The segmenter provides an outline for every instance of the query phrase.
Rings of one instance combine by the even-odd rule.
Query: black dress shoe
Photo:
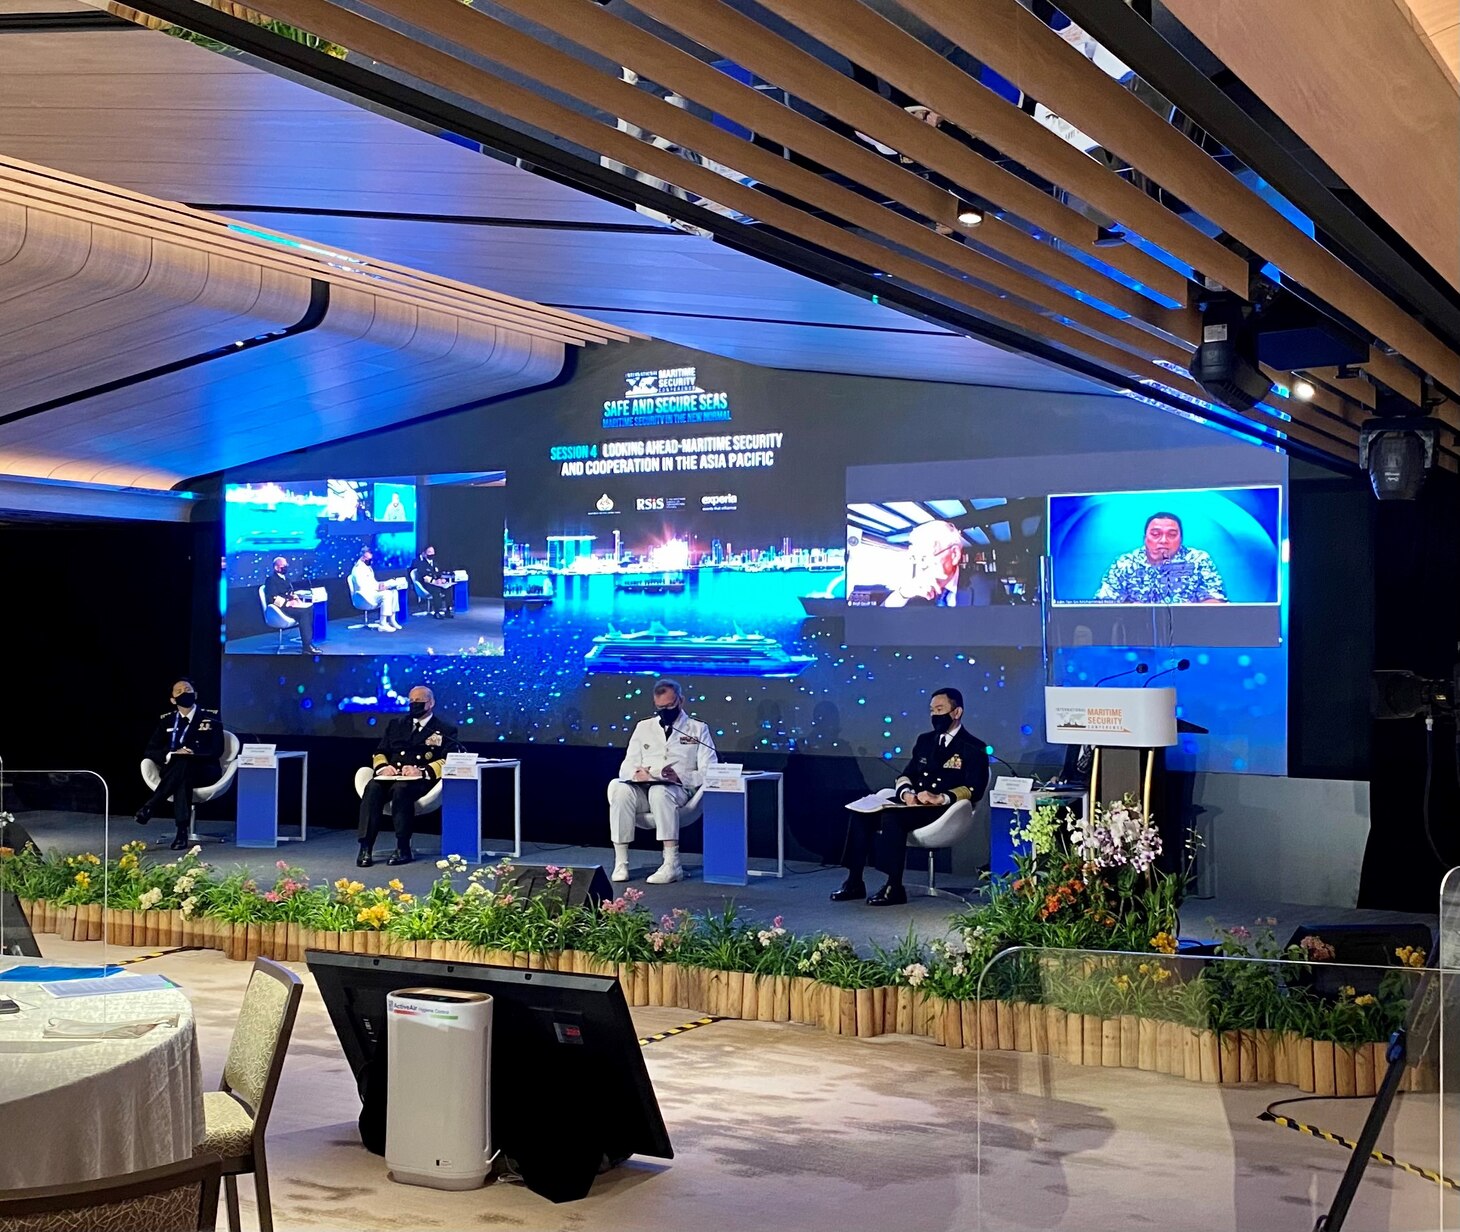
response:
[[[849,877],[839,889],[830,895],[830,901],[839,902],[859,900],[865,897],[867,892],[864,882],[860,879],[853,880]]]
[[[390,856],[386,863],[390,866],[397,866],[407,864],[413,862],[415,857],[409,852],[405,853],[397,852]]]
[[[179,832],[169,846],[173,850],[183,850],[187,848],[189,844],[188,836],[186,832]]]
[[[903,886],[889,883],[883,887],[875,894],[867,899],[867,903],[872,906],[903,905],[908,902],[906,890]]]
[[[152,810],[149,806],[145,805],[137,810],[134,817],[135,822],[140,825],[145,825],[149,823],[152,815]]]
[[[366,868],[372,867],[374,863],[372,852],[362,850],[358,854],[356,862],[357,867]]]

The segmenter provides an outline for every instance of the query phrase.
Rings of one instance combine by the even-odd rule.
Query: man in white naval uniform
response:
[[[667,884],[681,880],[684,874],[679,855],[679,810],[703,783],[706,767],[718,760],[708,725],[683,713],[682,691],[676,680],[660,679],[652,689],[656,716],[642,720],[634,729],[617,779],[608,785],[611,836],[615,850],[615,864],[610,878],[617,883],[629,880],[628,855],[639,811],[647,809],[664,851],[661,867],[646,879],[650,884]]]

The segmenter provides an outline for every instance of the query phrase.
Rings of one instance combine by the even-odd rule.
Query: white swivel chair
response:
[[[357,609],[365,613],[365,620],[360,624],[346,626],[350,629],[369,628],[377,628],[382,611],[382,604],[378,599],[373,605],[359,591],[355,577],[351,574],[348,578],[348,587],[352,605]],[[373,615],[376,619],[374,623],[370,620]]]
[[[283,653],[285,634],[292,629],[298,631],[298,621],[268,601],[265,585],[259,585],[258,594],[265,623],[268,627],[277,631],[278,636],[277,653]],[[302,647],[302,631],[300,635]]]
[[[926,888],[914,891],[929,896],[945,897],[966,902],[961,896],[936,887],[934,862],[936,850],[955,847],[963,842],[981,826],[984,834],[984,851],[988,849],[989,809],[986,796],[975,805],[968,800],[959,800],[945,810],[934,820],[908,834],[908,846],[928,850],[928,879]]]
[[[414,815],[418,817],[439,808],[441,803],[443,780],[438,779],[425,794],[414,803]],[[355,787],[358,796],[362,798],[366,788],[374,776],[374,767],[361,767],[355,774]],[[392,805],[388,801],[383,814],[388,817],[392,815]]]
[[[702,784],[678,811],[680,830],[701,819],[703,808],[703,798],[705,789]],[[651,830],[655,828],[654,818],[646,805],[635,813],[635,828]]]
[[[193,788],[190,808],[188,836],[191,841],[200,841],[195,829],[196,808],[198,804],[210,801],[222,795],[232,783],[237,771],[237,761],[241,747],[240,741],[234,733],[225,730],[223,734],[224,749],[220,759],[221,775],[215,783]],[[161,769],[156,762],[149,758],[144,758],[140,764],[141,776],[149,790],[155,790],[161,781]],[[211,840],[221,842],[227,841],[221,837]],[[163,837],[158,843],[171,841]]]

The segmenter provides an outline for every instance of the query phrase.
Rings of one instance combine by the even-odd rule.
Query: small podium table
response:
[[[307,752],[303,750],[279,751],[270,746],[246,746],[238,758],[237,781],[238,800],[235,845],[241,848],[275,848],[282,842],[307,840]],[[297,759],[300,763],[300,826],[298,835],[280,835],[278,817],[280,769],[277,762]]]
[[[441,808],[442,856],[457,854],[475,864],[482,863],[484,857],[503,855],[519,858],[522,853],[522,824],[520,782],[521,760],[477,758],[474,763],[466,762],[455,764],[448,760],[442,782]],[[513,845],[510,851],[484,850],[481,829],[481,778],[483,773],[495,770],[512,771],[513,780]]]
[[[784,877],[784,786],[782,772],[751,770],[733,778],[740,784],[738,789],[732,786],[712,787],[708,782],[703,797],[703,881],[708,884],[745,886],[752,876]],[[777,857],[775,870],[750,868],[748,852],[749,806],[749,785],[754,782],[774,782],[776,786]]]

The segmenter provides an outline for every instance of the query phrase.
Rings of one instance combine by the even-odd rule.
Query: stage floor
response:
[[[349,626],[361,625],[364,614],[358,611],[328,621],[328,639],[315,645],[320,656],[369,656],[387,654],[454,656],[473,654],[502,655],[504,607],[501,599],[472,598],[470,609],[448,620],[438,620],[414,611],[398,632],[384,633],[374,628]],[[271,632],[227,640],[224,651],[229,654],[270,655],[280,653],[277,633]],[[283,653],[300,654],[299,639],[286,631]]]
[[[962,901],[916,894],[927,875],[909,869],[906,880],[911,900],[906,905],[874,908],[860,902],[836,904],[828,896],[843,883],[844,869],[799,862],[786,864],[786,878],[754,877],[746,888],[708,885],[702,881],[700,855],[684,852],[687,880],[666,886],[648,885],[644,879],[659,866],[658,851],[646,845],[631,850],[631,883],[645,893],[644,904],[657,915],[678,907],[699,911],[720,911],[733,900],[748,917],[767,921],[780,914],[786,927],[800,934],[824,932],[847,937],[863,951],[871,943],[890,948],[913,927],[926,939],[946,934],[952,917],[966,908]],[[416,862],[391,868],[384,861],[393,847],[393,836],[387,831],[377,840],[377,864],[367,871],[354,867],[358,847],[353,830],[311,828],[307,843],[288,842],[275,849],[243,849],[216,837],[233,834],[231,822],[200,822],[204,860],[226,872],[242,863],[265,879],[278,859],[304,870],[316,884],[346,876],[376,886],[398,877],[410,893],[423,893],[438,874],[439,835],[427,834],[415,837]],[[1258,901],[1229,896],[1204,899],[1188,898],[1181,911],[1182,937],[1209,939],[1217,927],[1252,926],[1258,919],[1276,918],[1275,933],[1284,938],[1301,924],[1420,922],[1436,927],[1438,915]],[[166,859],[173,826],[168,817],[155,817],[148,827],[138,827],[129,815],[112,818],[110,838],[104,842],[101,820],[94,815],[37,810],[15,814],[45,850],[118,852],[122,843],[141,837],[163,844],[153,854]],[[522,862],[612,867],[612,848],[526,843]],[[980,899],[966,876],[942,875],[938,881],[973,903]],[[868,889],[880,887],[882,875],[869,871]],[[465,888],[465,876],[457,878],[457,889]]]
[[[458,1194],[394,1183],[357,1137],[357,1091],[320,998],[303,965],[306,990],[268,1131],[274,1222],[279,1229],[572,1229],[576,1232],[730,1232],[892,1230],[899,1232],[1089,1232],[1141,1227],[1206,1232],[1307,1232],[1330,1200],[1349,1157],[1343,1147],[1256,1120],[1270,1101],[1294,1097],[1292,1088],[1203,1086],[1156,1074],[1082,1067],[1028,1055],[949,1050],[918,1038],[842,1039],[802,1025],[723,1021],[651,1044],[644,1054],[676,1155],[671,1161],[636,1158],[600,1177],[586,1200],[557,1207],[510,1181]],[[195,1007],[205,1087],[217,1085],[251,965],[195,951],[145,961],[130,970],[162,972],[181,986]],[[1456,1197],[1417,1176],[1373,1165],[1360,1190],[1347,1227],[1382,1232],[1453,1226]],[[1426,1169],[1438,1166],[1436,1097],[1404,1094],[1378,1146]],[[1353,1137],[1370,1100],[1313,1100],[1283,1110],[1308,1123]],[[579,1091],[558,1089],[547,1072],[542,1087],[567,1117],[613,1115]],[[102,947],[42,937],[48,959],[95,963]],[[693,1018],[683,1009],[635,1009],[634,1022],[645,1035]],[[252,1182],[239,1182],[244,1228],[257,1227]],[[142,952],[113,947],[114,958]]]

